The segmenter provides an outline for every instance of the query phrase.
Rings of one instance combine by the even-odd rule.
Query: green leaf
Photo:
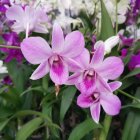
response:
[[[122,106],[122,109],[129,108],[130,107],[140,109],[140,103],[134,103],[130,104]]]
[[[130,60],[131,57],[133,53],[131,51],[130,52],[129,51],[127,55],[123,60],[125,66],[126,66]]]
[[[110,17],[108,13],[104,3],[103,0],[101,0],[101,29],[99,39],[104,40],[105,40],[110,37],[114,35],[114,32],[112,22]]]
[[[121,81],[122,83],[122,87],[121,85],[120,89],[123,90],[129,87],[135,83],[136,81],[137,83],[137,79],[135,77],[131,77],[127,79],[122,79]]]
[[[32,87],[34,88],[30,87],[26,90],[21,93],[20,96],[22,96],[27,93],[31,91],[38,91],[42,92],[42,87],[40,86],[36,86],[38,87]]]
[[[135,68],[135,69],[128,73],[123,79],[124,79],[134,76],[138,74],[140,74],[140,68]]]
[[[94,26],[91,21],[91,20],[88,16],[85,11],[81,11],[79,15],[80,18],[83,22],[85,27],[90,29],[90,31],[92,31]]]
[[[91,131],[94,129],[98,128],[102,128],[100,124],[97,124],[90,118],[81,123],[76,126],[72,131],[68,139],[69,140],[80,140]]]
[[[13,61],[12,61],[9,63],[7,63],[8,72],[13,82],[15,87],[16,87],[17,91],[21,92],[19,93],[23,92],[24,89],[27,81],[29,81],[29,77],[31,73],[31,69],[29,67],[25,67],[25,65],[17,63],[14,59]]]
[[[0,90],[0,94],[6,91],[8,88],[7,86],[3,86],[5,87],[1,87]]]
[[[43,122],[43,119],[39,117],[37,118],[36,118],[30,121],[24,125],[23,126],[18,132],[16,136],[16,140],[26,140],[34,131],[38,129]]]
[[[48,75],[44,77],[43,76],[42,82],[42,86],[45,91],[49,90],[48,89],[49,76]]]
[[[4,93],[4,91],[1,95],[0,93],[0,97],[1,97],[6,100],[8,104],[12,104],[17,108],[19,108],[21,104],[21,99],[20,99],[18,94],[12,89],[14,88],[9,88],[9,90],[8,91]]]
[[[135,114],[131,112],[128,114],[128,116],[126,120],[124,129],[122,135],[123,133],[122,138],[122,140],[128,140],[128,136],[130,132],[130,129],[133,123]]]
[[[11,119],[7,119],[3,121],[0,121],[0,130],[1,132],[6,125],[7,125],[10,120]]]
[[[5,106],[1,106],[0,109],[0,119],[3,118],[5,118],[12,115],[14,112],[14,110],[12,110],[9,108]]]
[[[132,109],[127,116],[127,117],[123,131],[122,140],[135,140],[137,136],[137,132],[140,126],[140,118],[139,120],[140,116],[140,109],[138,108],[134,110],[134,107],[133,109],[132,107],[133,111]],[[135,97],[139,98],[140,100],[140,93],[139,95],[140,91],[140,87],[139,87],[136,92]]]
[[[76,88],[72,86],[70,86],[64,90],[63,91],[62,99],[61,103],[60,112],[60,121],[64,121],[63,120],[67,111],[71,104],[73,99],[76,92]]]

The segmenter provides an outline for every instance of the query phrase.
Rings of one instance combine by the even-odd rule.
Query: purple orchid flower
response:
[[[140,51],[138,54],[134,55],[132,55],[129,63],[128,62],[128,67],[131,71],[136,68],[140,67]],[[140,78],[140,74],[137,74],[136,77],[139,78]]]
[[[5,76],[2,81],[3,84],[6,85],[12,85],[13,84],[11,78],[9,76]]]
[[[41,78],[45,75],[50,71],[50,76],[53,82],[58,85],[64,84],[68,79],[69,73],[68,74],[69,68],[69,64],[73,62],[72,58],[77,57],[84,49],[84,38],[81,32],[77,31],[72,32],[67,35],[66,36],[64,40],[64,37],[63,32],[61,28],[58,24],[55,23],[53,27],[52,36],[52,50],[49,45],[43,38],[39,37],[30,37],[26,39],[25,38],[21,44],[21,49],[23,53],[23,54],[27,60],[28,61],[33,64],[40,64],[39,66],[34,72],[31,77],[31,79],[35,80]]]
[[[83,93],[91,93],[96,89],[98,89],[100,91],[102,89],[106,89],[107,91],[111,91],[111,90],[107,83],[108,80],[113,80],[117,78],[122,74],[124,67],[122,60],[120,58],[112,56],[113,57],[109,57],[104,60],[104,42],[100,41],[99,41],[95,44],[95,48],[97,48],[93,56],[90,61],[90,56],[89,52],[85,49],[82,53],[81,55],[74,59],[76,60],[79,65],[79,67],[72,67],[74,68],[73,70],[75,73],[70,76],[68,81],[67,82],[68,85],[72,85],[75,84],[78,89]]]
[[[81,94],[78,96],[77,103],[80,107],[85,108],[91,107],[90,108],[91,115],[93,119],[97,124],[99,122],[101,106],[102,106],[105,112],[109,115],[117,115],[119,112],[121,107],[121,103],[118,97],[112,93],[114,91],[120,87],[121,86],[121,82],[116,81],[114,82],[109,83],[110,89],[111,87],[112,92],[103,91],[103,90],[100,92],[95,90],[92,94],[89,95],[85,94]]]
[[[130,9],[127,14],[127,17],[126,24],[129,25],[135,24],[138,18],[140,10],[140,0],[131,0],[130,3]]]
[[[123,48],[121,51],[121,58],[125,58],[126,57],[128,53],[128,49],[127,48]]]
[[[131,47],[132,46],[134,42],[134,38],[128,38],[120,34],[119,36],[121,41],[119,42],[121,42],[121,46],[127,46]]]
[[[23,57],[22,53],[20,49],[15,49],[1,48],[0,50],[3,52],[7,53],[7,56],[4,61],[7,62],[9,62],[13,59],[15,59],[19,62],[21,62],[23,58]],[[14,32],[10,32],[12,33],[6,33],[2,35],[3,39],[5,40],[5,44],[12,46],[12,45],[15,46],[20,46],[20,41],[18,35]]]
[[[21,6],[17,5],[13,5],[13,6],[9,8],[6,12],[6,15],[8,19],[14,21],[14,24],[12,26],[13,31],[17,32],[18,33],[23,32],[21,31],[26,31],[26,37],[27,37],[29,32],[32,31],[42,33],[47,33],[48,31],[46,27],[46,23],[50,22],[49,21],[48,16],[43,12],[44,11],[40,9],[36,9],[32,7],[27,6],[23,9]]]

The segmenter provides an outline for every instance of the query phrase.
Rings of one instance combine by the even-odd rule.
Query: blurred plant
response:
[[[139,140],[140,136],[139,130],[140,126],[140,98],[139,94],[140,90],[139,83],[140,67],[140,29],[139,14],[140,4],[139,0],[93,0],[80,0],[76,1],[70,0],[15,0],[0,0],[0,57],[1,55],[0,67],[0,139],[5,140],[26,140],[30,139],[34,140],[38,139],[45,140],[90,140],[94,139],[105,140],[119,139],[126,140]],[[40,64],[34,72],[36,63]],[[6,62],[4,65],[2,60]]]

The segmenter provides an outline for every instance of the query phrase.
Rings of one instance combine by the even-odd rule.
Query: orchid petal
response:
[[[96,86],[98,91],[101,92],[106,92],[107,93],[112,91],[109,85],[106,80],[99,76],[97,76],[96,81]]]
[[[24,17],[24,12],[21,6],[15,5],[9,8],[8,9],[6,12],[6,17],[10,20],[14,20],[22,22],[21,19],[22,21],[22,17]]]
[[[111,94],[113,93],[107,93],[109,94],[102,93],[100,96],[100,102],[103,108],[108,115],[117,115],[120,111],[121,107],[121,103],[119,98],[115,95]]]
[[[51,53],[51,49],[48,44],[43,38],[39,37],[29,37],[31,38],[24,39],[22,43],[21,44],[21,50],[24,56],[30,63],[35,64],[39,64],[43,62],[44,61],[45,61],[50,57]]]
[[[87,108],[91,106],[93,102],[91,98],[89,97],[91,96],[87,96],[84,94],[80,94],[77,99],[77,102],[78,106],[82,107],[83,108]]]
[[[12,26],[12,30],[18,34],[26,29],[24,27],[21,23],[20,25],[19,22],[15,22]]]
[[[95,45],[96,49],[97,48],[91,60],[91,66],[92,66],[96,67],[100,65],[103,60],[104,56],[104,43],[102,41],[98,41]]]
[[[43,33],[48,33],[48,30],[45,25],[41,24],[36,24],[34,28],[34,32]]]
[[[94,103],[90,108],[91,115],[94,121],[97,123],[99,122],[100,115],[100,111],[101,107],[100,109],[100,103],[96,102],[98,103]]]
[[[78,31],[74,31],[70,33],[65,37],[65,43],[63,51],[61,54],[67,56],[65,57],[69,57],[73,58],[78,56],[84,49],[84,45],[85,45],[84,41],[84,37],[82,33]]]
[[[96,88],[96,79],[95,81],[96,78],[95,77],[91,79],[85,78],[83,80],[80,84],[80,91],[83,93],[91,94]]]
[[[118,89],[120,86],[121,88],[122,82],[116,81],[113,82],[109,83],[109,85],[112,91],[114,91]]]
[[[35,80],[39,79],[45,76],[49,71],[49,66],[47,61],[42,63],[41,63],[31,76],[30,79]]]
[[[106,79],[114,80],[115,79],[119,77],[122,73],[124,69],[124,67],[123,63],[121,59],[117,57],[109,57],[107,58],[103,61],[103,62],[101,66],[96,69],[98,72],[98,74]]]
[[[84,49],[80,55],[79,55],[75,58],[74,59],[77,63],[78,61],[78,63],[84,71],[86,69],[89,67],[90,57],[89,51],[86,49]]]
[[[62,51],[64,46],[64,37],[63,32],[59,24],[55,23],[53,27],[52,34],[52,49],[54,52],[58,52],[57,53]]]
[[[109,38],[104,42],[105,46],[105,51],[106,53],[110,53],[112,48],[116,46],[119,42],[119,36],[117,35],[118,36],[113,36]]]
[[[56,85],[60,85],[65,84],[68,79],[69,74],[68,69],[67,63],[66,65],[62,60],[56,64],[52,64],[50,70],[50,75],[51,79]]]
[[[67,82],[65,83],[68,85],[72,85],[80,83],[82,81],[82,77],[81,73],[74,73],[73,75],[69,76],[69,78]]]
[[[74,60],[76,59],[66,58],[65,56],[65,61],[67,62],[69,69],[70,72],[80,72],[82,69],[81,65],[76,61]]]

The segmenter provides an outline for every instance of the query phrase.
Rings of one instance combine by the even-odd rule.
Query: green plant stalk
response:
[[[109,130],[112,119],[112,117],[107,115],[105,115],[105,118],[103,124],[103,129],[101,131],[99,138],[99,140],[106,140],[107,138],[107,137]]]
[[[118,11],[118,7],[117,0],[116,1],[116,12],[115,10],[116,18],[116,35],[118,32],[118,13],[117,15]]]
[[[121,90],[117,90],[117,91],[126,96],[140,103],[140,100],[137,98]]]
[[[15,49],[20,49],[20,47],[16,46],[10,46],[4,45],[0,45],[0,48],[4,48]]]

